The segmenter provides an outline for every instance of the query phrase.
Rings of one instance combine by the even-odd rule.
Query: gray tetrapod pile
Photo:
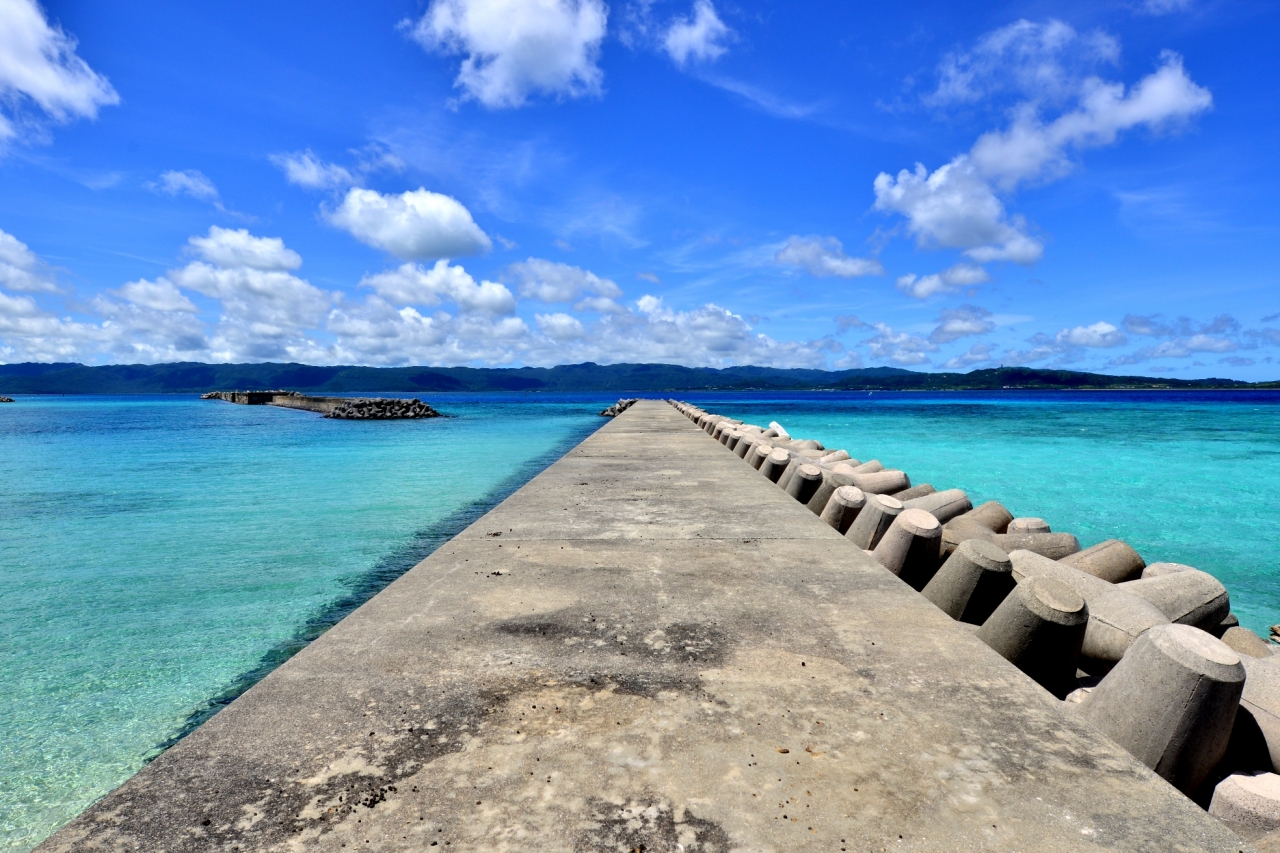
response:
[[[337,404],[323,417],[337,419],[369,419],[374,420],[431,418],[440,417],[440,413],[427,404],[417,399],[385,398],[357,398]]]
[[[630,398],[628,399],[621,399],[616,403],[606,408],[599,413],[601,417],[616,417],[624,412],[633,405],[638,402],[638,398]]]
[[[972,625],[979,639],[1185,794],[1250,839],[1274,831],[1280,845],[1280,669],[1279,648],[1238,624],[1224,586],[1208,573],[1178,563],[1147,563],[1132,547],[1115,538],[1083,550],[1074,535],[1052,531],[1043,518],[1016,518],[996,500],[974,507],[963,490],[912,484],[906,472],[855,459],[846,450],[828,450],[817,440],[793,438],[777,421],[763,427],[707,412],[674,399],[669,402],[702,429],[955,620]]]

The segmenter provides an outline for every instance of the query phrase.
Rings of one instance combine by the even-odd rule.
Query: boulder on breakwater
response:
[[[1041,517],[1016,517],[995,500],[974,507],[962,490],[911,489],[910,477],[875,460],[861,465],[844,450],[820,452],[821,443],[794,438],[775,421],[767,428],[722,417],[683,402],[669,403],[900,578],[954,619],[973,624],[986,644],[1189,797],[1248,838],[1280,826],[1280,655],[1276,645],[1237,625],[1226,588],[1209,574],[1173,562],[1148,564],[1136,550],[1120,540],[1108,540],[1083,550],[1074,535],[1053,531]],[[1280,641],[1279,624],[1271,628],[1271,640]]]
[[[13,403],[16,401],[12,398],[4,396],[0,396],[0,403]]]
[[[638,398],[631,398],[629,399],[620,399],[617,403],[610,406],[601,411],[599,415],[603,417],[615,417],[625,411],[637,402]]]

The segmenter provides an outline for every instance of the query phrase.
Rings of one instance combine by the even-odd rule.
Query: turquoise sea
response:
[[[0,852],[26,851],[181,735],[602,424],[596,413],[617,395],[422,395],[451,419],[385,423],[335,422],[308,413],[169,397],[25,397],[0,412]],[[711,410],[764,424],[777,419],[794,434],[908,471],[914,482],[965,488],[976,501],[997,498],[1018,515],[1038,515],[1089,545],[1110,537],[1125,538],[1150,561],[1174,559],[1212,572],[1227,585],[1242,623],[1263,634],[1280,616],[1280,393],[1034,393],[900,394],[839,393],[681,394]]]

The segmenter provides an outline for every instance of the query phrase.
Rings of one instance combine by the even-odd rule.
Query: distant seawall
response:
[[[418,399],[384,398],[355,398],[305,395],[295,391],[225,391],[204,393],[201,399],[212,399],[245,405],[266,405],[317,412],[327,418],[342,419],[414,419],[440,417],[440,413]]]

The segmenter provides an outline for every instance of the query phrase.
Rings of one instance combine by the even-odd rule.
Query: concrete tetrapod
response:
[[[1139,578],[1145,566],[1145,561],[1132,547],[1119,540],[1111,539],[1098,544],[1062,559],[1067,564],[1112,583],[1119,583]]]
[[[924,496],[907,499],[897,496],[899,500],[903,501],[905,507],[922,509],[934,515],[940,523],[945,524],[951,520],[971,510],[972,504],[964,491],[959,489],[949,489]]]
[[[853,466],[853,473],[862,474],[877,473],[885,470],[881,462],[875,459]]]
[[[868,551],[874,549],[895,518],[904,508],[901,502],[891,497],[883,495],[867,495],[865,504],[844,536],[858,547]]]
[[[955,518],[954,522],[971,522],[979,525],[994,533],[1005,533],[1009,523],[1013,520],[1013,516],[1003,505],[996,501],[989,501]]]
[[[855,473],[854,478],[855,483],[864,493],[873,494],[889,494],[910,488],[910,481],[905,472],[898,470],[883,470],[875,473]]]
[[[1048,523],[1041,518],[1035,517],[1022,517],[1014,518],[1009,524],[1006,532],[1010,534],[1031,533],[1047,533],[1052,532]]]
[[[1257,658],[1269,658],[1273,656],[1276,646],[1268,643],[1248,628],[1236,625],[1223,632],[1221,639],[1230,647],[1241,654]]]
[[[761,441],[756,443],[748,460],[749,464],[758,471],[761,468],[765,460],[773,451],[773,446],[766,441]]]
[[[1238,654],[1213,636],[1186,625],[1157,625],[1138,638],[1129,652],[1076,707],[1084,718],[1185,794],[1194,796],[1226,751],[1245,681],[1245,671]]]
[[[1195,570],[1193,567],[1181,564],[1166,562],[1160,562],[1148,565],[1144,568],[1141,574],[1141,579],[1146,579],[1155,578],[1190,570]]]
[[[1280,775],[1270,772],[1233,774],[1221,781],[1216,787],[1208,810],[1210,814],[1250,834],[1268,832],[1280,828]]]
[[[844,485],[835,489],[820,515],[821,519],[843,535],[847,533],[866,503],[867,499],[864,493],[852,485]]]
[[[1269,769],[1280,769],[1280,659],[1260,658],[1243,655],[1241,659],[1247,674],[1240,705],[1240,714],[1249,716],[1262,737],[1267,754]]]
[[[908,501],[934,494],[937,490],[930,484],[925,483],[910,487],[899,492],[889,493],[894,497],[899,500],[904,502],[904,506]]]
[[[1199,570],[1191,569],[1117,584],[1117,588],[1131,592],[1150,602],[1174,623],[1190,625],[1210,632],[1230,613],[1230,603],[1227,589],[1213,576]]]
[[[1103,675],[1123,657],[1138,637],[1152,627],[1168,624],[1170,620],[1155,606],[1141,597],[1070,566],[1029,551],[1017,550],[1010,553],[1014,578],[1020,583],[1027,577],[1052,577],[1070,586],[1085,599],[1089,608],[1089,620],[1082,649],[1079,667],[1094,675]]]
[[[994,534],[990,540],[1006,551],[1025,550],[1035,552],[1050,559],[1061,560],[1080,551],[1080,543],[1073,534],[1040,532],[1020,533],[1011,532],[1004,534]]]
[[[790,456],[786,450],[780,449],[773,449],[762,462],[759,471],[769,480],[776,483],[790,461]]]
[[[786,487],[785,492],[800,502],[807,504],[823,481],[823,470],[813,464],[803,464],[798,467]]]
[[[941,567],[921,592],[925,597],[955,620],[978,625],[984,623],[1015,586],[1012,571],[1013,566],[1007,554],[993,544],[979,539],[963,542]]]
[[[823,455],[818,461],[825,465],[832,465],[838,462],[852,459],[849,453],[841,448],[837,450],[828,452]]]
[[[833,494],[839,487],[852,485],[854,479],[849,474],[826,469],[822,469],[822,480],[814,494],[807,503],[807,507],[815,514],[821,516]]]
[[[904,509],[892,521],[871,555],[883,566],[917,591],[923,589],[937,570],[939,565],[941,526],[937,519],[926,511],[918,509]]]
[[[1054,578],[1029,578],[1017,585],[978,630],[977,637],[1058,698],[1062,698],[1075,689],[1076,662],[1080,653],[1088,620],[1088,609],[1083,598],[1072,588]]]
[[[759,434],[753,435],[745,435],[738,443],[734,449],[735,454],[740,458],[746,459],[748,453],[752,451],[759,440],[760,442]]]

